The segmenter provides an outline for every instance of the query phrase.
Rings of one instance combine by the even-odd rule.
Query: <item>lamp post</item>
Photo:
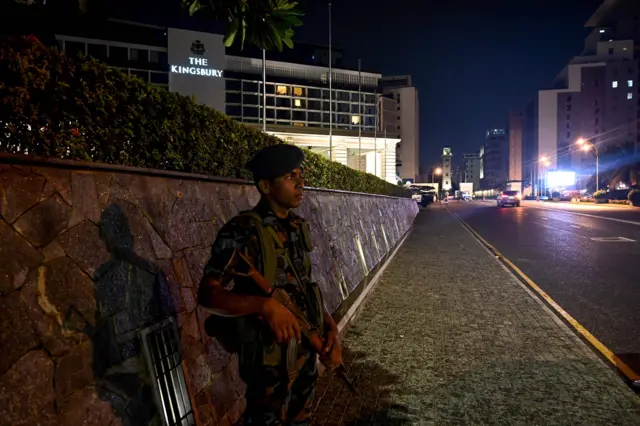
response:
[[[432,174],[432,179],[433,183],[438,183],[437,195],[439,199],[440,197],[441,199],[441,187],[439,177],[440,177],[442,173],[442,169],[438,167],[438,168],[435,169]],[[438,176],[438,179],[435,178],[435,176]],[[437,181],[437,182],[434,181],[438,180]]]
[[[589,142],[583,138],[579,138],[581,139],[578,139],[577,144],[582,147],[583,151],[589,151],[592,147],[593,149],[595,154],[596,162],[596,193],[599,189],[599,152],[597,148],[593,143]]]
[[[539,179],[540,187],[539,192],[539,196],[542,196],[542,190],[544,190],[546,195],[546,176],[543,172],[543,176]],[[540,165],[541,164],[545,167],[549,167],[551,164],[550,160],[545,156],[541,156],[539,160]]]

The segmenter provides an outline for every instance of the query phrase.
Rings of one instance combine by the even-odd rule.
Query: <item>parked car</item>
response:
[[[500,193],[497,198],[497,207],[501,208],[507,205],[511,205],[516,207],[520,207],[521,197],[520,191],[514,190],[505,190]]]

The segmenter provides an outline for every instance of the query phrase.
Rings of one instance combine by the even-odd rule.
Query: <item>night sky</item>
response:
[[[454,159],[460,161],[463,152],[478,150],[483,141],[485,130],[492,127],[505,127],[509,111],[521,109],[536,95],[537,90],[548,88],[555,77],[570,58],[581,53],[588,30],[583,25],[603,0],[450,0],[446,1],[420,0],[339,0],[332,2],[333,18],[333,45],[344,48],[347,65],[355,65],[360,56],[363,70],[380,72],[385,75],[411,74],[420,98],[420,136],[421,166],[428,167],[438,162],[442,146],[449,145],[454,149]],[[328,44],[328,2],[320,0],[303,0],[305,25],[296,33],[299,41]]]

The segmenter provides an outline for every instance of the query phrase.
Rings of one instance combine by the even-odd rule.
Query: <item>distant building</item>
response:
[[[262,81],[262,52],[256,49],[241,51],[224,47],[222,34],[150,25],[110,19],[105,19],[99,24],[79,30],[68,27],[55,36],[60,49],[70,53],[78,52],[92,56],[121,71],[144,81],[193,98],[197,102],[216,109],[238,121],[260,129],[266,123],[266,132],[353,168],[371,173],[391,183],[397,183],[396,145],[400,142],[398,124],[383,136],[377,124],[387,124],[398,115],[398,103],[392,98],[386,112],[379,110],[381,74],[341,68],[341,52],[334,52],[331,103],[328,81],[328,49],[316,46],[297,44],[295,51],[283,53],[267,52],[265,86]],[[266,109],[262,104],[266,93]]]
[[[586,38],[582,54],[572,59],[556,78],[552,89],[539,91],[537,99],[537,157],[544,156],[552,163],[547,167],[535,157],[527,160],[537,163],[536,174],[542,177],[547,170],[559,169],[576,171],[582,187],[595,171],[595,155],[577,150],[576,143],[582,137],[597,145],[601,150],[610,145],[626,147],[629,155],[638,155],[640,136],[637,121],[640,116],[640,70],[640,0],[606,0],[584,25],[592,31]]]
[[[452,159],[453,155],[450,147],[444,147],[442,157],[442,189],[445,191],[450,191],[452,188]]]
[[[523,142],[524,120],[524,114],[515,112],[510,114],[508,128],[509,137],[508,148],[508,180],[510,188],[522,191],[523,187]]]
[[[486,132],[486,137],[482,152],[482,164],[481,189],[488,190],[499,189],[506,184],[508,177],[508,142],[505,129],[491,129]]]
[[[475,153],[467,153],[463,154],[464,162],[464,182],[473,183],[473,190],[476,191],[480,189],[481,169],[481,159],[480,152]]]
[[[401,140],[397,147],[396,159],[397,163],[397,173],[403,179],[410,179],[414,181],[419,177],[419,101],[417,89],[412,85],[411,76],[392,76],[390,77],[382,77],[379,81],[380,88],[385,95],[391,95],[397,103],[396,110],[397,125],[396,130]]]

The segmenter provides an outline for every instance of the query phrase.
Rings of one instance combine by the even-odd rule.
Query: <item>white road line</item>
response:
[[[599,242],[635,242],[637,241],[628,238],[622,237],[592,237],[591,240]]]
[[[527,205],[526,207],[538,209],[543,210],[551,211],[568,214],[573,214],[581,216],[612,221],[640,226],[640,222],[621,219],[603,216],[599,216],[591,214],[581,213],[569,210],[564,210],[552,208],[547,208],[535,206]]]

